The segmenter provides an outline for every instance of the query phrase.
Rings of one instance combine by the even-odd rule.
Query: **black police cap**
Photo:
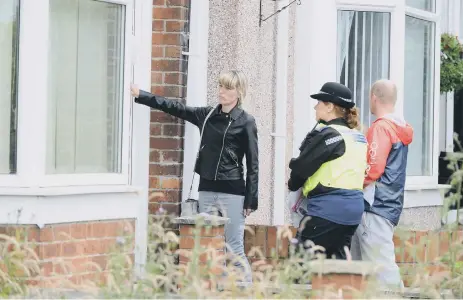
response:
[[[328,82],[323,85],[321,89],[318,93],[310,95],[311,98],[325,102],[330,102],[341,107],[348,109],[353,108],[355,104],[352,98],[352,93],[350,89],[343,85],[339,83],[333,82]]]

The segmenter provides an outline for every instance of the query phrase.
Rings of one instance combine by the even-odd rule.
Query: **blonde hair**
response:
[[[231,70],[226,72],[221,73],[219,77],[219,85],[231,90],[236,89],[238,96],[238,104],[241,105],[246,96],[247,88],[248,84],[247,79],[243,72],[236,70]]]

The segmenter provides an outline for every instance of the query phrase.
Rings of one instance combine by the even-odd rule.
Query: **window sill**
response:
[[[54,224],[101,220],[128,219],[126,218],[136,219],[147,213],[144,205],[146,198],[142,188],[131,186],[84,186],[80,187],[62,187],[56,188],[52,187],[40,188],[0,188],[0,224],[35,224],[42,228],[45,224]]]
[[[122,194],[126,193],[131,194],[139,194],[143,189],[139,187],[132,186],[126,185],[97,185],[93,186],[76,186],[54,187],[41,187],[37,188],[11,187],[12,188],[4,187],[0,187],[0,196],[41,196],[45,197],[50,196],[83,195],[98,194],[109,194],[113,193]]]
[[[421,184],[417,184],[415,185],[406,185],[405,191],[405,195],[404,208],[430,207],[442,206],[444,202],[444,199],[442,191],[449,189],[451,185],[427,184],[429,185]]]
[[[410,191],[429,190],[443,190],[450,189],[451,187],[451,185],[438,184],[430,184],[432,185],[426,184],[406,184],[405,189],[405,191]]]

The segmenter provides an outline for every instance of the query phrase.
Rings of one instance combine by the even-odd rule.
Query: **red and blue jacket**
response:
[[[387,115],[376,120],[369,129],[367,135],[368,148],[367,157],[368,166],[364,183],[364,189],[365,211],[373,213],[383,217],[390,221],[394,225],[398,224],[403,207],[404,201],[404,195],[408,149],[408,145],[412,142],[413,136],[413,128],[401,118],[394,115]]]

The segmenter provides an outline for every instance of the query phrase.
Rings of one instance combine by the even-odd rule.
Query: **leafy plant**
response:
[[[463,49],[463,45],[459,41],[457,36],[446,33],[441,35],[441,59],[440,82],[440,89],[441,93],[449,92],[459,88],[463,87],[463,61],[462,57]]]

